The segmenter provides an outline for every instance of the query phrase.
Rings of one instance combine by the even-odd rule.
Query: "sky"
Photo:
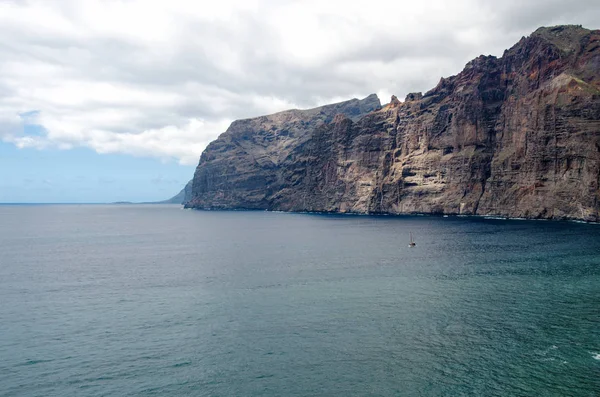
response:
[[[97,202],[162,200],[175,195],[192,176],[203,149],[236,119],[258,116],[292,108],[307,108],[376,93],[385,104],[393,93],[402,99],[408,92],[429,91],[441,78],[459,73],[467,62],[481,54],[501,56],[503,51],[541,26],[579,24],[592,29],[600,28],[600,3],[596,0],[503,0],[408,1],[272,0],[167,1],[139,0],[0,0],[0,202]]]

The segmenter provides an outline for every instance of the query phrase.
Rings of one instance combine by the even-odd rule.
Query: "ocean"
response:
[[[519,396],[600,396],[600,225],[544,221],[505,220],[465,217],[320,215],[238,211],[212,212],[184,210],[174,205],[0,205],[0,396]],[[416,247],[408,248],[409,232],[415,236]]]

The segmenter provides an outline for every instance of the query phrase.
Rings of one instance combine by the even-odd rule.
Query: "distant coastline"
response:
[[[168,205],[170,203],[160,202],[138,202],[120,201],[115,202],[32,202],[34,203],[26,202],[0,202],[0,206],[30,206],[53,205],[151,205],[164,204]],[[175,205],[181,205],[180,203]]]
[[[99,202],[95,203],[91,202],[87,202],[83,203],[79,202],[35,202],[37,203],[21,202],[17,203],[11,202],[0,202],[0,206],[29,206],[52,205],[106,205],[111,203],[103,203]]]

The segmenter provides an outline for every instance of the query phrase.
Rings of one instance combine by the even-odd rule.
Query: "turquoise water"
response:
[[[0,206],[0,396],[596,396],[600,395],[600,226],[562,222],[489,220],[475,218],[334,216],[256,212],[205,212],[182,210],[177,206]],[[414,234],[418,247],[408,248],[409,231]]]

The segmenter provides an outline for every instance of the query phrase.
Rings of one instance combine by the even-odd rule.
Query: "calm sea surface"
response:
[[[600,396],[600,226],[562,222],[489,220],[475,218],[334,216],[256,212],[204,212],[183,210],[178,206],[72,205],[66,206],[0,206],[0,396],[545,396]],[[413,233],[418,246],[408,249],[409,231]]]

